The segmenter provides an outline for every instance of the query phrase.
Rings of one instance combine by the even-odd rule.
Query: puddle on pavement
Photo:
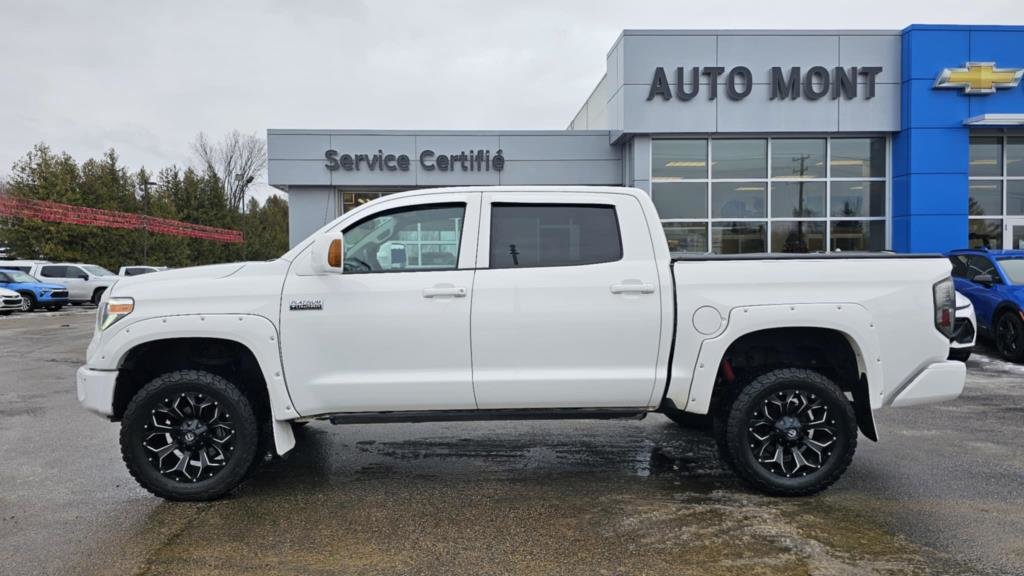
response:
[[[941,553],[914,545],[892,535],[865,515],[852,514],[823,496],[799,499],[768,498],[747,492],[719,463],[707,438],[666,427],[623,427],[611,434],[553,437],[550,427],[517,426],[493,429],[425,428],[422,438],[406,427],[371,440],[381,429],[354,428],[346,431],[314,427],[303,432],[297,451],[288,461],[271,463],[234,497],[207,506],[151,554],[145,574],[259,574],[402,573],[488,574],[492,573],[725,575],[911,575],[968,573]]]

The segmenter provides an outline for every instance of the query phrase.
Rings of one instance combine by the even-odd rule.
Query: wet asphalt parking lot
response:
[[[796,499],[768,498],[749,491],[719,464],[711,440],[654,414],[642,421],[588,421],[332,426],[316,422],[300,432],[298,447],[287,460],[271,462],[231,497],[210,504],[165,503],[137,487],[122,465],[117,444],[117,426],[79,409],[74,390],[74,372],[81,363],[94,321],[93,309],[0,317],[0,574],[71,574],[649,574],[700,575],[819,574],[823,575],[1024,574],[1024,368],[978,354],[969,361],[968,387],[959,401],[877,414],[883,441],[876,444],[862,438],[853,465],[835,486],[819,496]]]

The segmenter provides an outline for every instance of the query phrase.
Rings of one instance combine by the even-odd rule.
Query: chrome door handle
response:
[[[424,298],[447,297],[465,297],[467,293],[466,288],[449,285],[438,285],[433,287],[423,289],[422,294]]]
[[[612,294],[649,294],[654,293],[655,289],[654,284],[646,283],[634,280],[632,281],[624,281],[620,283],[613,284],[609,287]]]

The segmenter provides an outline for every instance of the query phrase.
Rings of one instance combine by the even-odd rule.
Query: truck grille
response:
[[[68,291],[66,290],[56,290],[51,293],[51,297],[56,298],[67,298],[68,296]]]
[[[974,337],[974,330],[973,326],[967,318],[956,318],[954,325],[954,331],[951,340],[960,344],[970,343]]]

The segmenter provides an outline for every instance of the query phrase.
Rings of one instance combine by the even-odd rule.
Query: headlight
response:
[[[98,327],[100,331],[103,331],[132,312],[134,308],[134,300],[129,297],[113,297],[106,300],[100,304],[98,320]]]
[[[947,337],[951,337],[953,333],[955,312],[955,293],[954,284],[951,278],[947,278],[934,284],[933,289],[933,297],[936,328]]]

